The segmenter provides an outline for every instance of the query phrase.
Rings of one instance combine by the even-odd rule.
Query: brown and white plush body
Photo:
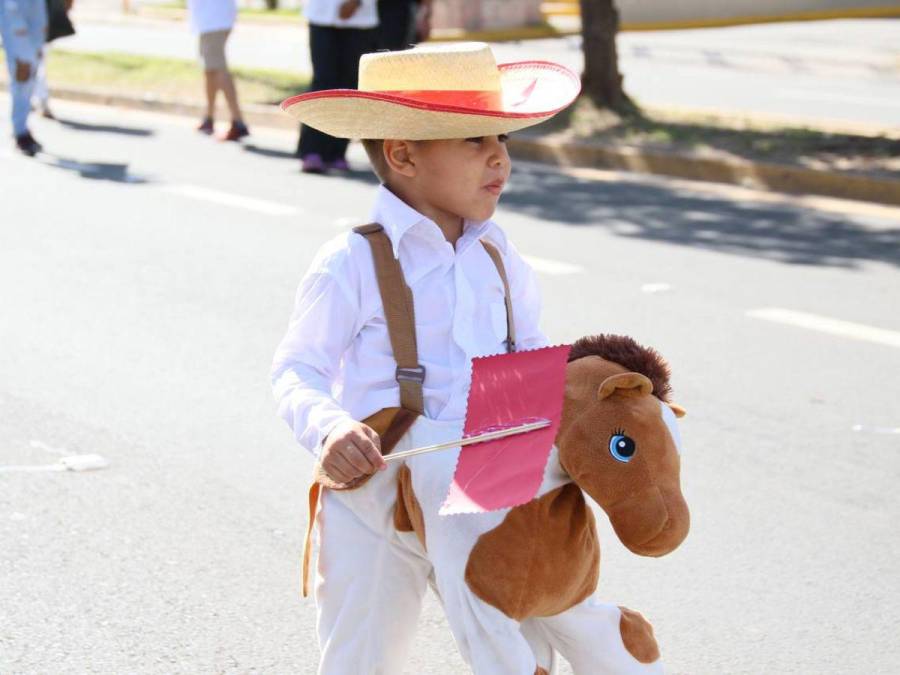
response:
[[[619,538],[633,553],[661,556],[677,547],[687,534],[690,516],[679,485],[679,438],[675,419],[684,411],[664,400],[668,393],[668,369],[659,356],[626,338],[600,336],[577,342],[568,365],[563,420],[537,497],[522,506],[478,515],[438,516],[438,512],[457,463],[458,451],[413,457],[399,470],[395,527],[411,548],[418,545],[433,567],[433,583],[443,603],[452,630],[463,655],[476,673],[527,673],[536,656],[538,666],[551,671],[554,650],[562,654],[579,674],[663,672],[651,626],[636,612],[599,602],[593,595],[599,578],[599,546],[593,516],[582,494],[586,493],[607,513]],[[418,419],[394,451],[452,437],[462,427]]]
[[[316,593],[321,607],[319,624],[335,627],[322,650],[327,673],[394,673],[402,670],[428,582],[440,596],[454,638],[466,663],[476,675],[516,675],[553,671],[555,652],[563,655],[578,675],[646,674],[663,672],[651,626],[636,612],[601,602],[593,595],[599,578],[599,545],[592,513],[583,496],[586,492],[609,516],[619,538],[630,550],[643,555],[662,555],[674,549],[687,534],[689,517],[679,486],[679,438],[675,419],[682,409],[666,402],[668,370],[657,354],[621,337],[584,338],[574,345],[567,370],[562,422],[536,498],[521,506],[480,514],[438,516],[457,464],[460,449],[415,456],[350,489],[324,489],[317,520],[320,545]],[[393,453],[462,437],[463,421],[437,421],[396,409],[385,409],[366,421],[382,435],[382,447]],[[389,605],[394,621],[371,623]],[[346,553],[362,548],[368,552],[364,560]],[[380,582],[369,583],[372,568]],[[343,625],[369,628],[343,631]],[[366,639],[376,630],[379,640]],[[328,589],[340,589],[338,598]]]

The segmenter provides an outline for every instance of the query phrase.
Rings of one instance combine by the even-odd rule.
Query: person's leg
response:
[[[49,119],[53,119],[53,115],[49,107],[49,89],[47,81],[47,62],[49,54],[49,44],[47,44],[42,51],[38,64],[32,95],[32,102],[35,109],[39,109],[44,117]]]
[[[313,70],[313,77],[309,90],[311,92],[340,87],[338,34],[342,29],[310,24],[309,29],[310,52]],[[323,153],[327,153],[334,138],[307,125],[301,125],[297,149],[297,154],[302,159],[316,154],[321,161]]]
[[[374,498],[366,502],[366,493],[354,494],[323,491],[321,508],[317,518],[319,549],[315,590],[320,656],[319,675],[370,675],[374,673],[402,673],[415,629],[431,565],[399,540],[392,525],[393,496],[396,490],[392,481],[382,481],[382,487],[372,484],[383,476],[377,476],[359,490],[374,493]]]
[[[36,71],[36,62],[13,61],[9,68],[12,103],[12,118],[13,132],[16,137],[20,137],[28,133],[28,117],[31,111],[31,99],[34,86]]]
[[[359,60],[363,54],[375,51],[378,36],[376,29],[339,29],[339,41],[338,82],[336,86],[340,88],[356,89],[358,85]],[[331,137],[331,140],[323,157],[328,167],[343,170],[348,168],[345,157],[350,140]]]
[[[206,113],[201,123],[198,127],[198,131],[208,134],[212,134],[214,130],[215,108],[218,91],[220,86],[218,72],[215,64],[214,49],[214,33],[200,33],[198,40],[198,50],[204,73],[204,90],[206,102]]]
[[[219,85],[218,71],[212,70],[204,70],[204,74],[206,101],[206,117],[209,119],[215,119],[215,106]]]
[[[243,119],[234,82],[228,68],[219,72],[220,84],[230,112],[232,121],[235,122],[243,122]]]
[[[222,91],[229,109],[231,120],[230,128],[222,139],[228,141],[236,141],[248,135],[249,131],[244,123],[238,100],[236,88],[227,63],[225,49],[230,30],[215,31],[211,36],[209,60],[207,64],[210,69],[214,70],[217,86]]]
[[[379,0],[378,5],[379,19],[377,49],[400,50],[408,48],[411,41],[414,10],[415,3],[410,0]]]

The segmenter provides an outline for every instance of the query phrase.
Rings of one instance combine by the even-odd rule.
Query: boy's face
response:
[[[485,221],[493,215],[502,190],[510,175],[511,165],[506,146],[506,135],[447,140],[421,141],[411,142],[410,159],[415,163],[415,173],[411,181],[417,196],[437,212],[451,217],[456,216],[475,221]]]

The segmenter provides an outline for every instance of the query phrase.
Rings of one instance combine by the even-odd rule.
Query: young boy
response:
[[[426,559],[397,536],[392,518],[398,467],[383,460],[393,425],[382,438],[365,420],[382,410],[400,407],[418,418],[414,426],[455,427],[465,416],[472,357],[543,346],[548,342],[538,326],[540,306],[535,276],[491,217],[511,170],[505,134],[544,121],[569,104],[578,93],[578,76],[555,64],[525,62],[497,67],[487,45],[475,43],[368,54],[360,60],[359,90],[318,91],[286,100],[283,107],[307,124],[337,137],[366,139],[364,145],[381,182],[369,226],[335,238],[321,249],[299,287],[291,322],[274,358],[272,381],[280,412],[301,444],[316,454],[322,482],[333,487],[364,484],[351,490],[324,490],[317,519],[320,549],[316,583],[321,675],[400,673],[431,569]],[[480,636],[456,634],[457,644],[476,672],[535,672],[535,662],[530,653],[509,669],[475,667],[468,645]]]

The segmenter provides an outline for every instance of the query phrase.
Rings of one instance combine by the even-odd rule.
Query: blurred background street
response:
[[[9,116],[0,117],[0,451],[0,674],[136,673],[315,673],[317,658],[314,603],[299,598],[300,559],[311,458],[277,417],[268,379],[272,353],[285,328],[298,282],[319,245],[367,218],[377,183],[358,144],[351,145],[346,174],[301,174],[294,152],[296,129],[259,125],[240,143],[219,142],[196,133],[196,117],[80,102],[53,98],[54,121],[32,115],[31,127],[45,151],[29,159],[8,142]],[[894,673],[899,656],[900,595],[897,482],[900,472],[900,210],[889,191],[880,201],[849,200],[587,166],[561,166],[518,157],[496,218],[537,272],[543,293],[545,330],[556,343],[599,332],[627,334],[658,350],[672,363],[674,399],[689,411],[682,422],[684,491],[692,512],[692,532],[679,550],[661,559],[640,559],[622,548],[602,514],[597,514],[603,550],[599,595],[640,611],[653,623],[668,673],[687,675],[755,673]],[[816,155],[816,165],[894,184],[900,119],[900,19],[876,18],[619,34],[620,65],[628,92],[644,109],[753,119],[776,144],[796,135],[771,124],[791,121],[815,134],[858,133],[865,157]],[[78,32],[49,57],[88,53],[194,59],[197,44],[182,22],[116,14],[99,0],[83,0],[73,15]],[[228,51],[235,67],[288,70],[301,81],[311,74],[305,28],[294,20],[275,24],[239,22]],[[407,675],[466,673],[437,603],[428,597]],[[537,57],[583,68],[581,38],[564,36],[492,44],[500,61]],[[95,470],[61,470],[62,457],[97,454]]]

